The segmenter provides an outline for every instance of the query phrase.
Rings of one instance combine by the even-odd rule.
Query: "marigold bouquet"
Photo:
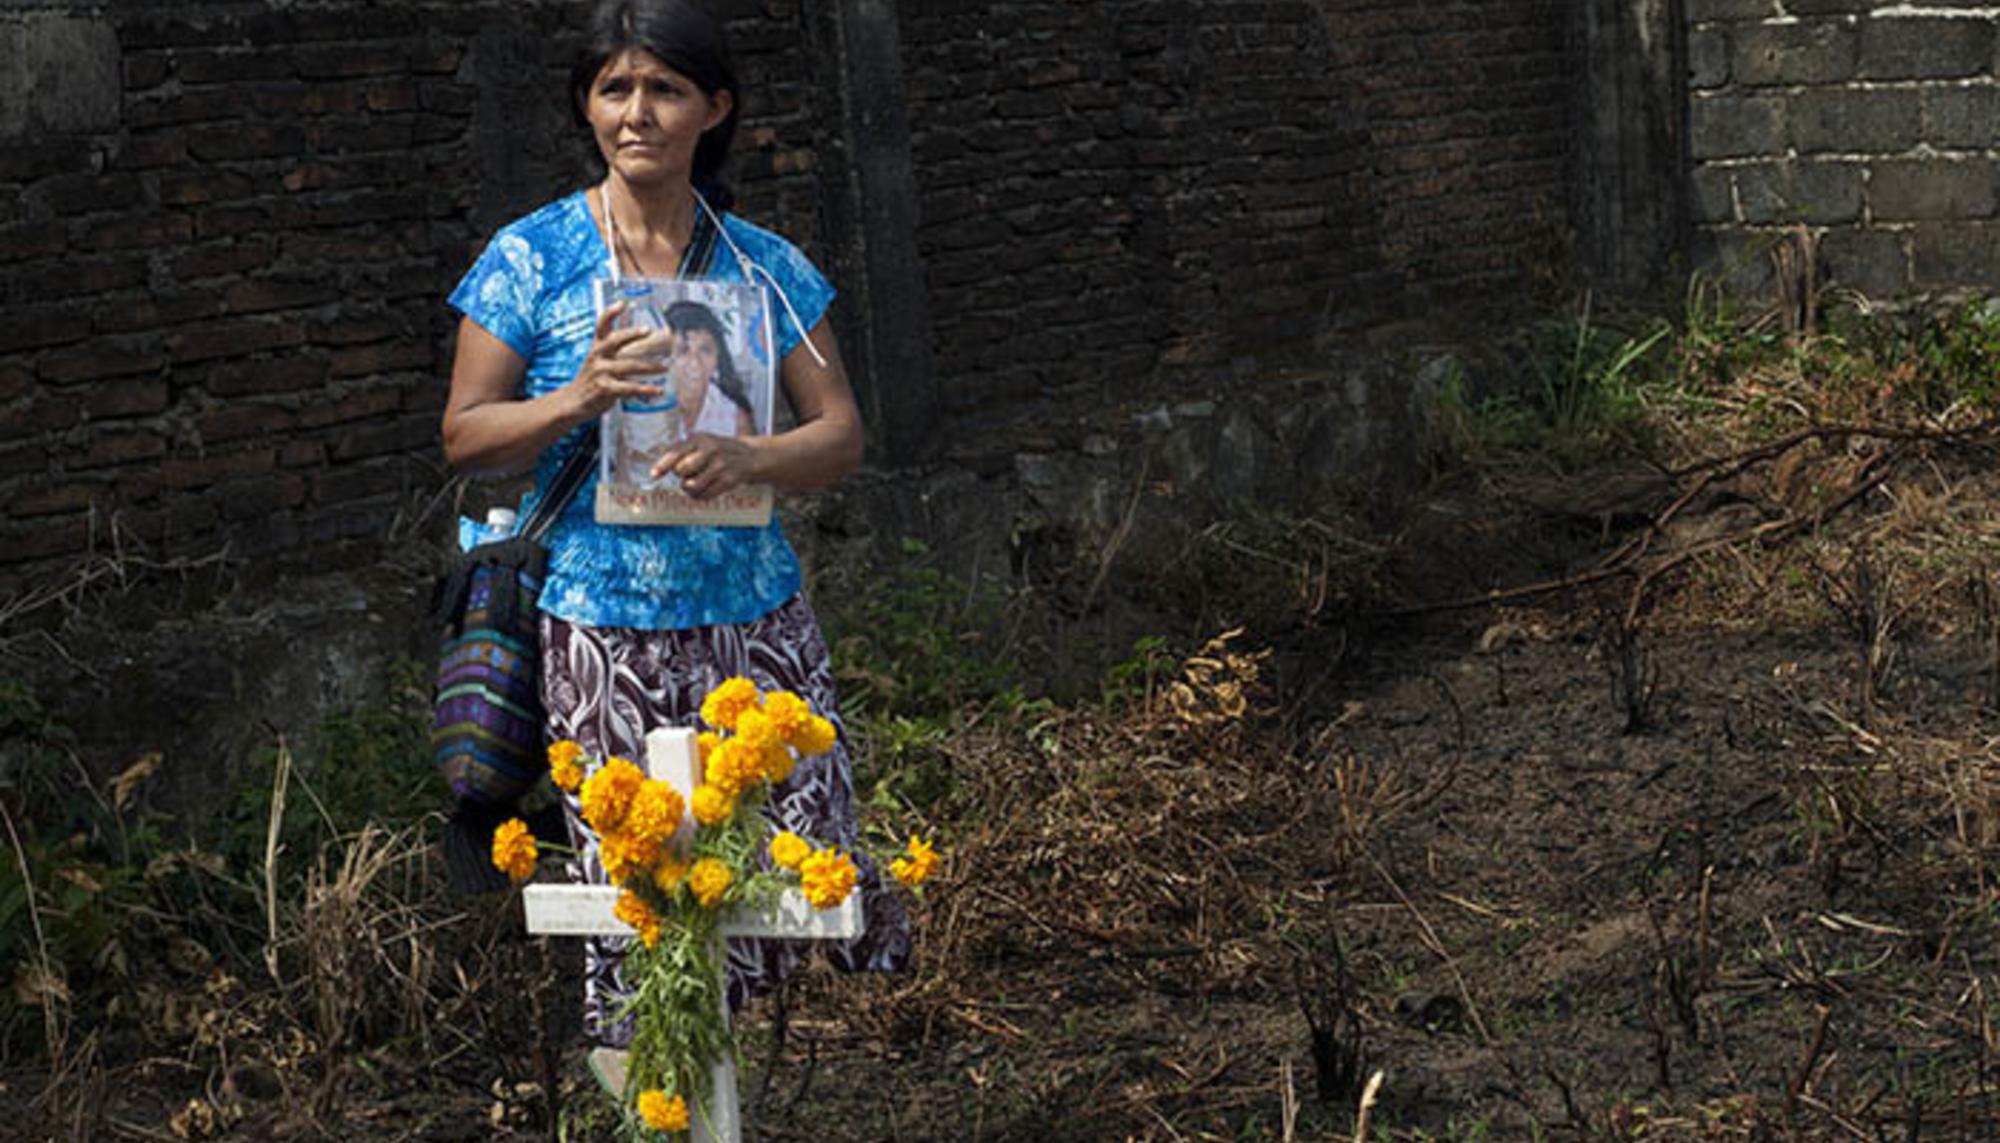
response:
[[[714,1065],[736,1049],[723,1007],[720,920],[730,908],[765,910],[787,887],[796,886],[815,909],[837,908],[853,893],[859,874],[851,855],[787,831],[772,833],[763,813],[775,784],[785,782],[799,760],[825,753],[835,745],[835,728],[789,691],[761,692],[749,679],[731,678],[714,689],[701,704],[701,719],[710,729],[697,735],[700,781],[684,803],[681,793],[622,758],[591,759],[576,742],[557,742],[549,750],[551,780],[561,789],[576,795],[585,824],[596,834],[599,862],[620,893],[613,914],[637,935],[623,965],[634,1023],[624,1094],[639,1122],[657,1133],[686,1132],[693,1108],[706,1106]],[[518,882],[532,877],[539,854],[526,824],[511,820],[496,830],[491,861]],[[915,887],[931,874],[939,858],[929,844],[913,837],[889,870],[903,884]]]

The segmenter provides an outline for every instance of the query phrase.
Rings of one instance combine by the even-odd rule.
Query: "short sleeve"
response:
[[[791,303],[791,312],[787,313],[783,301],[776,301],[772,312],[777,321],[776,336],[779,360],[783,360],[803,339],[804,333],[813,329],[826,314],[836,293],[834,287],[803,253],[788,243],[780,243],[768,269]]]
[[[781,237],[731,215],[727,217],[728,232],[741,244],[741,251],[763,272],[752,275],[766,290],[774,327],[774,340],[778,358],[781,362],[826,314],[836,294],[834,286],[798,248]]]
[[[533,358],[536,311],[544,291],[544,257],[522,234],[512,230],[504,230],[492,240],[449,297],[449,304],[506,344],[525,360]]]

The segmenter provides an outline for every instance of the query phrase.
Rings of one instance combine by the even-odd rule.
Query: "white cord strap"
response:
[[[823,368],[828,367],[828,360],[817,347],[784,288],[766,268],[750,259],[733,240],[719,215],[696,190],[694,196],[701,209],[706,213],[717,232],[733,253],[746,283],[753,285],[760,276],[776,294],[802,342],[815,361]],[[599,184],[600,204],[606,227],[606,242],[610,275],[613,282],[623,280],[617,250],[618,236],[605,184]]]
[[[758,276],[762,277],[777,295],[806,348],[816,362],[823,368],[828,367],[828,361],[817,347],[784,289],[767,269],[751,260],[734,241],[720,217],[697,190],[695,198],[735,257],[746,282],[754,284]]]
[[[600,205],[606,229],[605,240],[610,278],[614,283],[622,280],[621,266],[617,251],[619,242],[614,218],[609,203],[607,182],[598,185]]]

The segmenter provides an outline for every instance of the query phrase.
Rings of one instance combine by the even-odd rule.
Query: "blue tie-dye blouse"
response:
[[[593,515],[596,468],[549,534],[550,570],[540,601],[544,610],[567,621],[601,627],[675,629],[755,620],[783,604],[801,588],[800,564],[775,519],[767,527],[599,526]],[[451,295],[450,304],[519,354],[527,362],[523,398],[558,390],[575,376],[589,350],[595,321],[590,282],[608,273],[608,254],[580,191],[502,227]],[[723,225],[736,247],[780,284],[806,330],[821,320],[835,290],[802,253],[776,235],[725,213]],[[535,488],[520,507],[523,520],[583,436],[579,430],[558,441],[538,459]],[[763,283],[780,361],[802,338],[767,281]],[[746,281],[729,243],[719,241],[708,278],[728,282]]]

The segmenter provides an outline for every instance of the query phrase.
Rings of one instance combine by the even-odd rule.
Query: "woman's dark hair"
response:
[[[624,51],[636,49],[648,52],[711,96],[726,90],[733,101],[728,116],[700,137],[693,158],[692,183],[716,209],[727,209],[733,196],[720,176],[734,137],[741,94],[723,28],[704,0],[601,0],[592,11],[584,43],[570,69],[571,110],[579,126],[589,127],[584,111],[593,81],[609,61]]]
[[[755,411],[734,368],[727,337],[721,324],[709,307],[699,302],[682,300],[668,306],[663,316],[666,325],[677,334],[704,332],[710,335],[717,350],[717,372],[713,383],[733,404],[755,417]]]

